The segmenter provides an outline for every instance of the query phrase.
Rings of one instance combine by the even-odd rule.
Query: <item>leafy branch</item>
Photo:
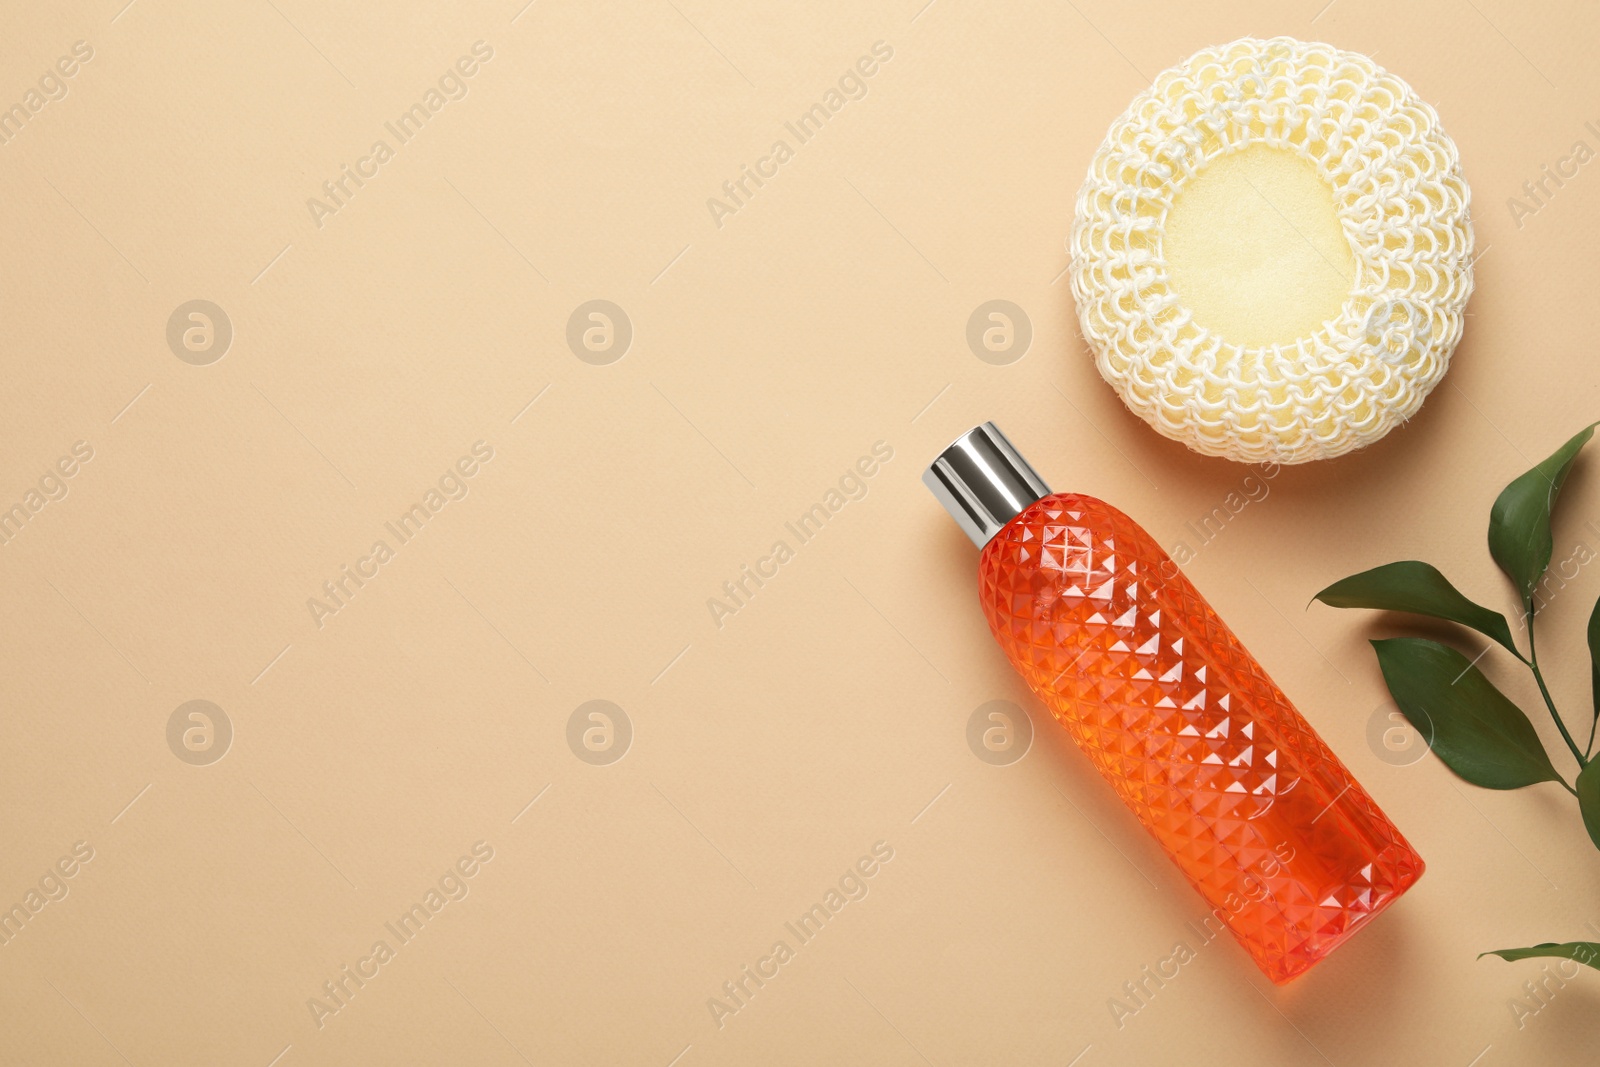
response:
[[[1519,650],[1505,616],[1466,597],[1436,568],[1419,560],[1398,561],[1353,575],[1323,589],[1313,598],[1337,608],[1362,608],[1419,615],[1464,626],[1495,642],[1530,670],[1545,706],[1578,768],[1571,784],[1557,770],[1526,713],[1499,690],[1464,654],[1448,645],[1418,637],[1371,641],[1387,686],[1400,711],[1451,771],[1469,783],[1491,789],[1513,789],[1555,781],[1575,797],[1590,840],[1600,849],[1600,759],[1592,755],[1600,716],[1600,601],[1590,615],[1587,633],[1594,698],[1588,743],[1580,749],[1553,700],[1538,659],[1535,636],[1536,592],[1553,556],[1552,512],[1570,469],[1598,423],[1581,430],[1552,455],[1507,485],[1491,508],[1488,535],[1489,552],[1519,594],[1527,635],[1527,655]],[[1567,958],[1600,969],[1600,942],[1572,942],[1494,951],[1506,961],[1545,956]]]

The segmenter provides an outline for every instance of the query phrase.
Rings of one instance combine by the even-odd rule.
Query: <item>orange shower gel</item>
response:
[[[1209,905],[1215,920],[1226,926],[1272,982],[1283,983],[1306,971],[1401,895],[1423,874],[1424,862],[1152,537],[1117,509],[1088,496],[1051,492],[991,422],[960,437],[929,468],[923,479],[979,547],[979,597],[993,635],[1012,664]]]

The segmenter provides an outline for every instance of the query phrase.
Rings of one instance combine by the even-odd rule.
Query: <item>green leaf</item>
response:
[[[1534,604],[1533,593],[1552,556],[1551,513],[1566,477],[1578,453],[1591,437],[1596,424],[1591,424],[1568,441],[1548,458],[1507,485],[1492,507],[1488,533],[1489,548],[1495,561],[1517,587],[1525,611],[1531,616]]]
[[[1361,608],[1412,613],[1463,624],[1494,640],[1520,658],[1505,616],[1465,598],[1434,566],[1418,561],[1400,561],[1368,570],[1336,582],[1316,594],[1314,598],[1336,608]]]
[[[1595,719],[1600,721],[1600,600],[1598,600],[1589,620],[1587,631],[1587,641],[1591,657],[1591,669]]]
[[[1586,828],[1593,843],[1600,849],[1600,760],[1596,760],[1584,766],[1576,781],[1576,791],[1582,817]]]
[[[1517,961],[1532,958],[1566,958],[1600,971],[1600,942],[1568,942],[1564,943],[1545,943],[1525,948],[1497,950],[1480,954],[1478,958],[1489,955],[1494,955],[1508,961]]]
[[[1546,781],[1561,781],[1528,718],[1458,651],[1438,643],[1416,637],[1372,641],[1387,685],[1401,712],[1451,770],[1469,783],[1492,789],[1513,789]]]

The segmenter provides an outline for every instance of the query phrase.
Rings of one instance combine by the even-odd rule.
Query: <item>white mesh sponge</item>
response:
[[[1443,375],[1459,338],[1473,279],[1469,196],[1454,143],[1441,130],[1436,113],[1409,86],[1362,55],[1288,38],[1246,39],[1202,51],[1160,75],[1110,128],[1079,194],[1070,245],[1072,285],[1083,333],[1095,354],[1098,369],[1131,409],[1158,431],[1202,453],[1251,462],[1299,463],[1338,455],[1372,443],[1415,412]],[[1290,150],[1309,162],[1333,191],[1335,212],[1354,259],[1355,280],[1337,315],[1304,337],[1270,344],[1236,344],[1198,324],[1174,292],[1163,246],[1167,214],[1178,191],[1210,160],[1255,144]]]

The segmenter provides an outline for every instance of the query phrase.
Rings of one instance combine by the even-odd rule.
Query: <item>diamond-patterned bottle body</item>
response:
[[[980,597],[993,634],[1015,667],[1213,909],[1207,928],[1227,927],[1273,982],[1285,982],[1309,968],[1412,885],[1423,872],[1423,861],[1156,542],[1126,515],[1094,498],[1056,493],[1029,506],[986,544],[980,559]]]

